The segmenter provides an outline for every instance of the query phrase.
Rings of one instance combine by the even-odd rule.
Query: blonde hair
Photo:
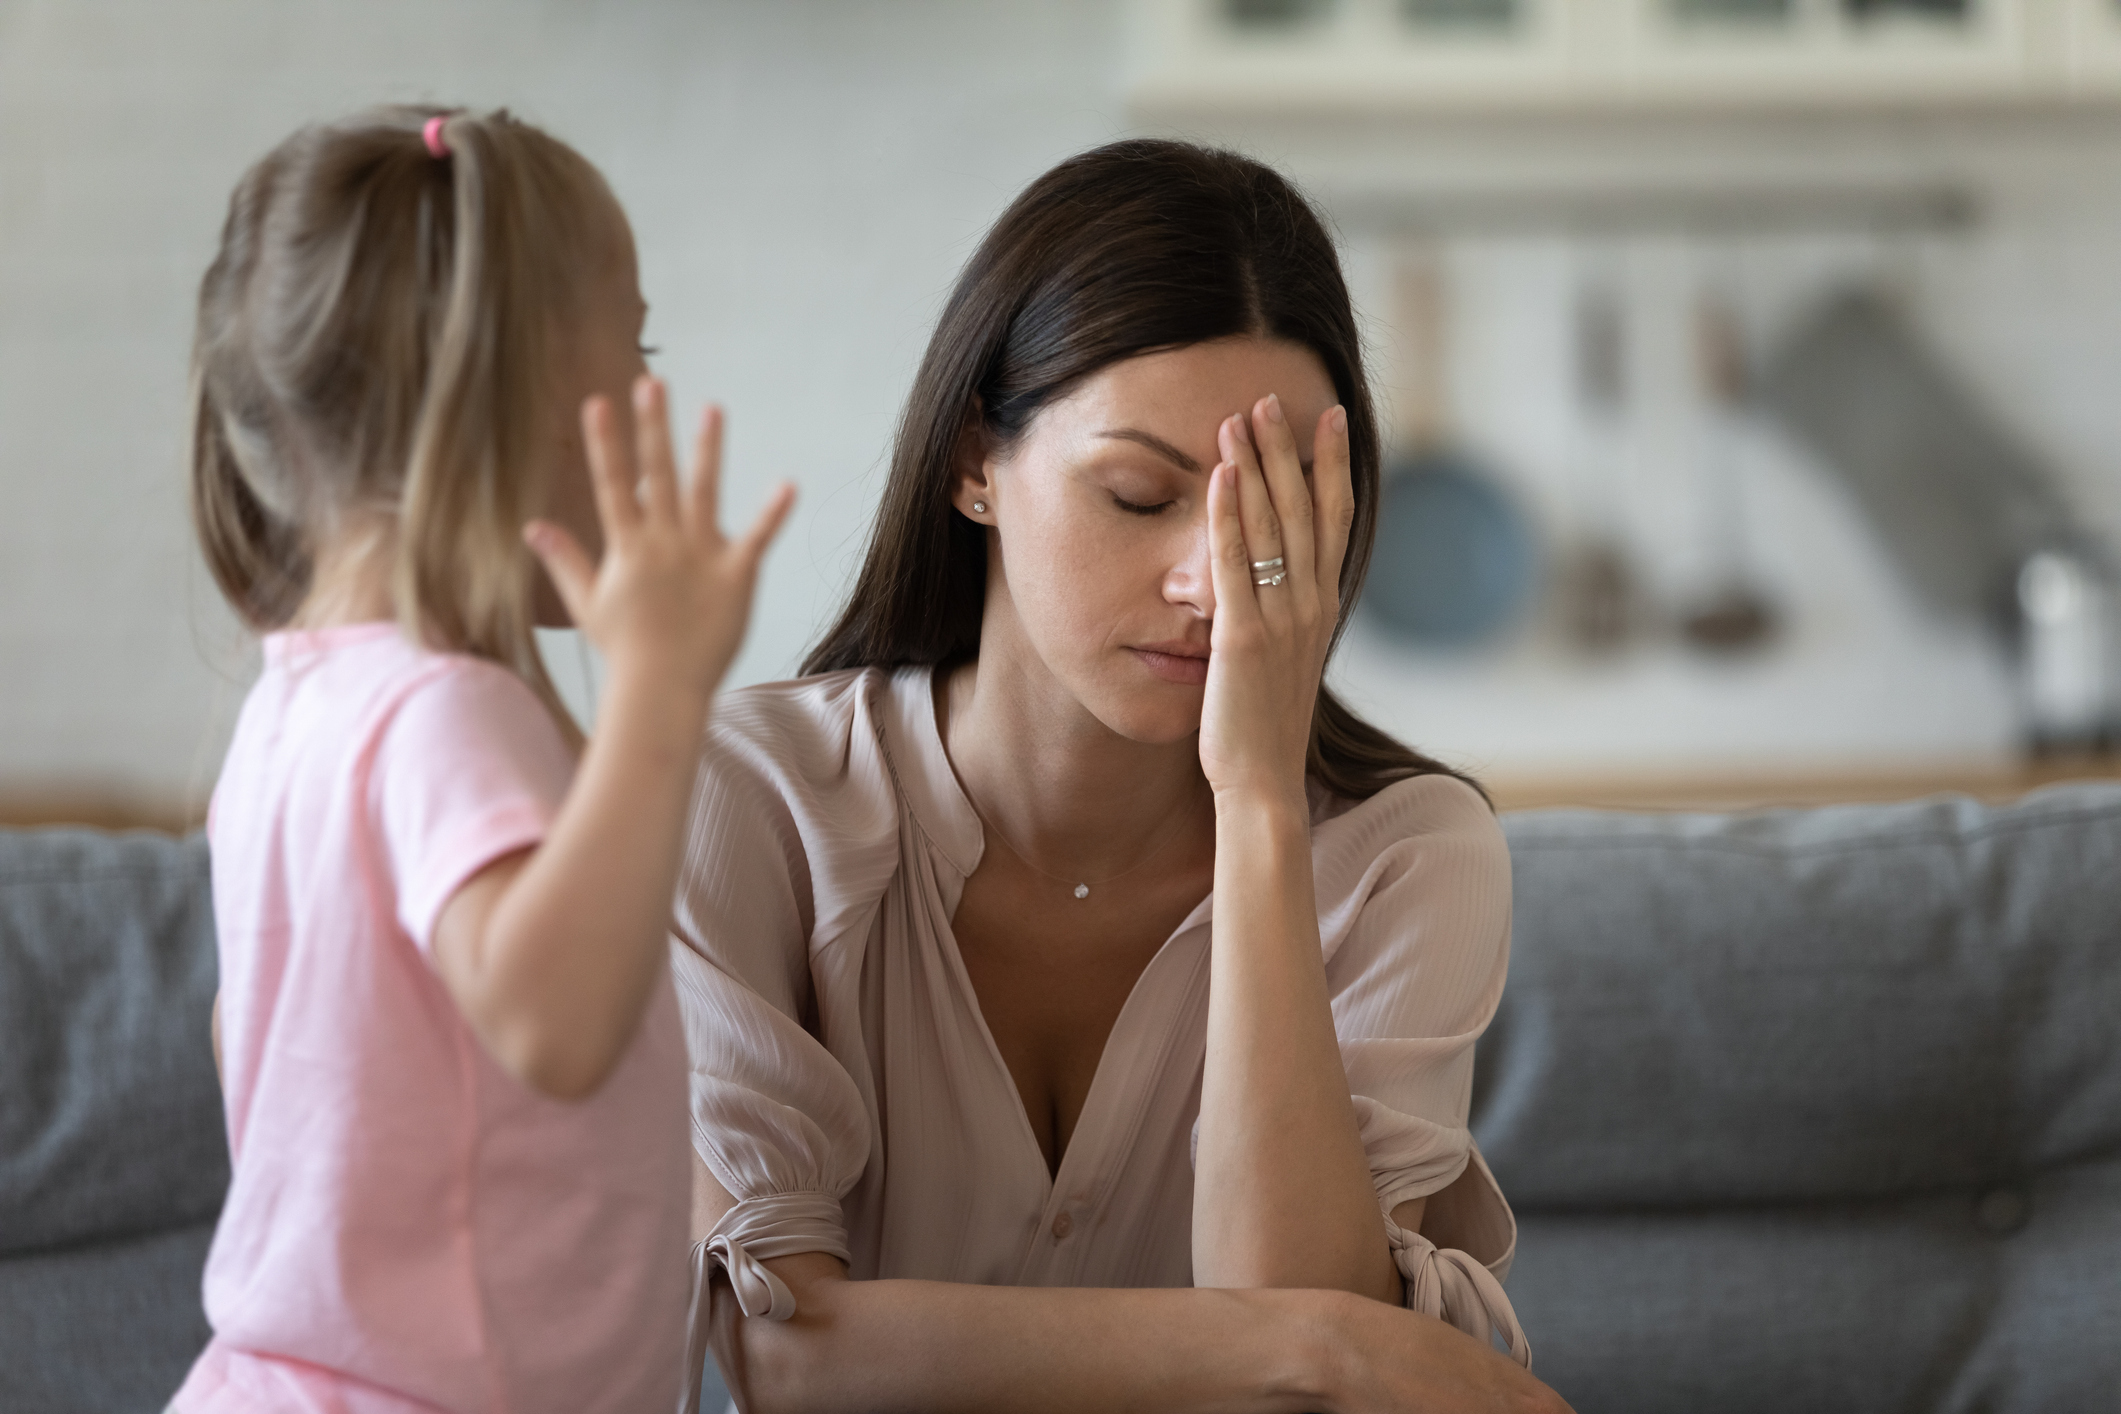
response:
[[[394,529],[393,598],[399,623],[414,642],[493,660],[519,673],[571,729],[537,653],[532,630],[536,563],[522,542],[522,525],[543,508],[541,432],[553,415],[553,357],[591,279],[612,257],[622,217],[601,176],[572,148],[501,111],[483,115],[404,105],[298,131],[249,170],[235,189],[217,254],[202,283],[193,359],[192,514],[207,564],[241,619],[260,632],[288,625],[311,589],[318,546],[350,517],[380,513]],[[422,126],[438,115],[443,157],[429,150]]]

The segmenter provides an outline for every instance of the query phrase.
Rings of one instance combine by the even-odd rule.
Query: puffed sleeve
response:
[[[1475,1045],[1499,1004],[1507,970],[1510,933],[1510,866],[1506,842],[1491,810],[1473,789],[1450,777],[1431,776],[1400,782],[1323,825],[1317,832],[1321,930],[1335,1022],[1362,1139],[1408,1304],[1484,1339],[1500,1332],[1519,1362],[1530,1365],[1529,1349],[1501,1286],[1514,1253],[1515,1225],[1498,1186],[1474,1147],[1468,1126]],[[1390,1216],[1397,1206],[1414,1198],[1430,1198],[1421,1233],[1401,1229]]]
[[[761,1261],[811,1251],[849,1258],[841,1200],[859,1177],[870,1150],[869,1120],[860,1092],[846,1070],[802,1024],[815,1011],[808,951],[816,913],[813,872],[773,747],[718,724],[703,754],[676,905],[673,971],[688,1042],[692,1137],[697,1153],[736,1203],[694,1251],[700,1290],[710,1263],[725,1267],[745,1315],[785,1319],[794,1313],[794,1298]],[[759,708],[739,703],[728,715],[757,718]]]

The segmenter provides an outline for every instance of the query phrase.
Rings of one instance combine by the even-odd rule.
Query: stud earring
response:
[[[983,501],[975,500],[972,504],[972,508],[975,513],[983,514],[987,512],[987,504]]]

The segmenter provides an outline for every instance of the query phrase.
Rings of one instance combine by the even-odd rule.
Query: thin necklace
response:
[[[1035,872],[1064,885],[1071,886],[1073,898],[1084,901],[1091,893],[1092,881],[1075,880],[1051,873],[1030,860],[1024,852],[1016,847],[1002,831],[989,820],[967,790],[964,795],[984,827],[1020,862]],[[1093,882],[1101,888],[1137,872],[1155,860],[1180,832],[1187,818],[1186,808],[1177,810],[1174,824],[1166,830],[1154,849],[1134,865],[1119,873]]]

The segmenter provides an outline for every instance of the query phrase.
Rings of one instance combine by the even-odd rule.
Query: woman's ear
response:
[[[976,414],[969,419],[959,438],[954,458],[952,505],[962,514],[976,523],[992,526],[996,523],[994,510],[995,500],[992,464],[988,456],[989,442]]]

